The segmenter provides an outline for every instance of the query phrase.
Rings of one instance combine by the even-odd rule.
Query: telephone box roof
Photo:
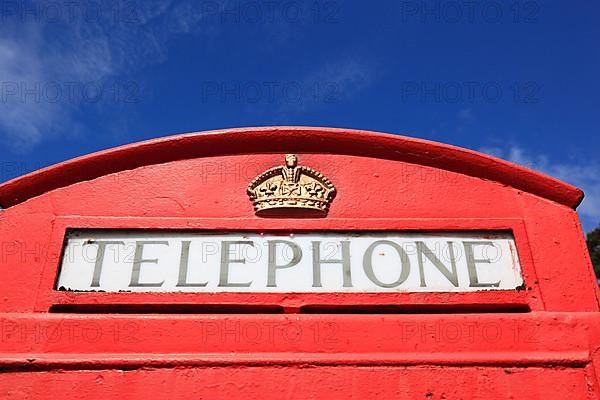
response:
[[[195,158],[228,155],[260,153],[328,153],[370,157],[401,161],[442,169],[496,182],[548,199],[575,209],[584,197],[580,189],[551,177],[498,158],[455,146],[392,134],[339,128],[280,126],[276,127],[250,127],[187,133],[135,143],[98,152],[69,160],[14,179],[0,185],[0,206],[7,208],[52,190],[125,170],[129,170],[144,166]]]

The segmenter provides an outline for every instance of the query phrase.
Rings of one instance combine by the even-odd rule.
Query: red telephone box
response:
[[[458,399],[521,398],[590,399],[599,397],[597,348],[600,344],[598,289],[575,208],[584,196],[577,188],[527,169],[470,150],[399,136],[341,129],[294,127],[236,129],[179,135],[121,147],[78,158],[0,185],[0,229],[3,278],[0,282],[0,393],[6,398],[75,398],[321,399]]]

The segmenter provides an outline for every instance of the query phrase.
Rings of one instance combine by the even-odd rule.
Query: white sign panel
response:
[[[514,290],[524,285],[514,240],[510,234],[489,232],[479,233],[330,232],[326,233],[303,233],[283,235],[240,232],[232,233],[219,233],[156,231],[81,230],[69,232],[56,289],[61,290],[117,292],[460,292],[484,290]]]

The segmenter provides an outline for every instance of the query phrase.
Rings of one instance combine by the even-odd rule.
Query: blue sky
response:
[[[518,1],[461,2],[445,1],[384,1],[375,3],[352,1],[157,1],[135,2],[53,1],[41,2],[0,0],[0,153],[2,181],[76,156],[132,142],[182,132],[241,126],[274,125],[309,125],[347,127],[403,134],[483,151],[547,173],[585,189],[587,196],[579,210],[586,231],[600,224],[599,93],[600,51],[598,47],[600,2]]]

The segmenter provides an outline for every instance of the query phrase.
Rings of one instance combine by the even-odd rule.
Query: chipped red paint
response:
[[[39,171],[0,186],[0,224],[2,277],[0,287],[0,393],[7,398],[56,398],[67,393],[81,398],[158,399],[176,398],[355,399],[527,398],[586,399],[599,398],[598,377],[600,333],[598,291],[575,208],[582,198],[580,189],[498,159],[460,148],[393,135],[328,128],[273,127],[236,129],[174,136],[97,153]],[[64,236],[67,228],[113,228],[286,231],[339,230],[426,230],[433,231],[512,230],[525,279],[524,290],[468,293],[301,294],[277,293],[78,293],[54,291]],[[339,191],[326,218],[257,218],[246,195],[246,186],[259,172],[281,163],[282,153],[298,153],[301,164],[316,168],[333,182]]]

